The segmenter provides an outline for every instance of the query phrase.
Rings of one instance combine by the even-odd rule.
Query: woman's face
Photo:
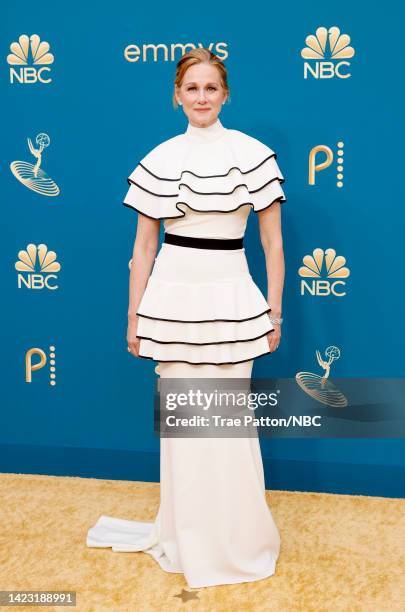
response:
[[[177,99],[182,103],[182,107],[191,124],[198,127],[207,127],[215,122],[221,109],[222,103],[226,100],[227,95],[221,84],[220,75],[218,70],[214,65],[203,63],[199,63],[189,67],[185,73],[181,86],[176,88],[176,93]]]

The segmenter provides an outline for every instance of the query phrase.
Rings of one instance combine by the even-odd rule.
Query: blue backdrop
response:
[[[121,0],[111,3],[71,3],[58,5],[50,2],[9,4],[2,14],[1,95],[3,106],[1,185],[3,200],[2,314],[3,318],[1,445],[0,471],[74,475],[159,481],[159,440],[153,432],[154,361],[132,358],[126,350],[129,263],[138,215],[121,204],[128,187],[125,179],[150,148],[187,128],[187,120],[181,109],[174,111],[171,102],[175,64],[182,54],[179,47],[171,54],[172,44],[208,45],[224,59],[229,72],[231,103],[224,106],[220,118],[224,126],[239,129],[263,141],[277,152],[287,200],[282,206],[286,266],[283,336],[279,350],[254,362],[254,377],[293,377],[300,370],[319,371],[314,352],[336,344],[342,357],[332,365],[331,377],[404,377],[404,325],[399,298],[403,294],[401,254],[404,219],[402,86],[400,72],[402,16],[393,0],[385,1],[383,12],[376,2],[327,6],[324,2],[250,3],[249,11],[230,2],[213,5],[156,3],[147,5]],[[394,496],[403,495],[405,448],[404,439],[288,439],[262,441],[267,487]],[[345,295],[321,295],[326,274],[315,295],[301,290],[303,279],[299,273],[303,258],[317,249],[332,249],[345,258],[350,274],[342,280]],[[266,272],[255,213],[250,214],[245,245],[251,272],[260,288],[266,293]],[[300,52],[324,26],[332,37],[340,30],[337,45],[353,47],[352,57],[331,56],[329,45],[321,55],[307,59]],[[333,162],[309,184],[309,154],[323,144]],[[17,270],[16,261],[27,262],[27,245],[44,245],[52,264]],[[33,348],[32,363],[42,362],[28,383],[26,362]],[[36,151],[43,147],[39,178],[32,180]],[[32,46],[24,62],[24,34],[31,38]],[[315,159],[321,164],[326,154],[318,152]]]

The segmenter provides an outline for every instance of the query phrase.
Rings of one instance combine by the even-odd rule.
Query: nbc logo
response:
[[[53,80],[49,76],[50,70],[49,65],[54,62],[54,58],[53,54],[49,53],[50,46],[48,42],[42,41],[38,35],[34,34],[29,37],[25,34],[19,37],[18,42],[13,42],[10,46],[11,53],[7,56],[7,61],[10,66],[10,83],[18,82],[27,84],[39,82],[44,83],[49,83]]]
[[[331,78],[335,77],[342,78],[348,78],[352,75],[348,70],[351,64],[347,60],[353,57],[355,53],[354,49],[350,44],[351,40],[349,36],[345,34],[341,34],[338,27],[334,26],[328,29],[324,27],[320,27],[316,30],[316,34],[307,36],[305,41],[306,45],[301,51],[301,56],[306,60],[311,60],[311,62],[304,61],[304,78],[307,79],[309,74],[316,79]]]
[[[326,296],[332,294],[338,297],[346,295],[344,288],[346,284],[343,280],[334,280],[337,279],[346,279],[350,274],[350,270],[345,265],[347,260],[342,256],[337,256],[335,250],[331,248],[324,250],[320,248],[315,248],[312,255],[307,255],[303,257],[303,265],[298,269],[299,276],[303,279],[313,279],[311,280],[301,280],[301,296],[307,293],[313,296]],[[322,280],[322,276],[327,277]]]
[[[15,264],[15,269],[19,272],[18,277],[18,289],[24,286],[29,289],[41,289],[45,288],[52,290],[58,289],[58,285],[53,282],[58,278],[55,273],[60,271],[61,265],[56,261],[57,257],[56,252],[48,250],[46,244],[40,244],[37,246],[34,244],[28,244],[26,250],[19,251],[18,256],[18,260]]]
[[[317,145],[310,150],[308,164],[308,181],[309,185],[315,185],[316,174],[325,170],[332,165],[336,154],[336,186],[339,188],[343,187],[343,183],[344,143],[343,141],[339,141],[336,146],[337,150],[335,155],[330,147],[326,145]],[[318,161],[319,154],[321,157],[321,161]]]

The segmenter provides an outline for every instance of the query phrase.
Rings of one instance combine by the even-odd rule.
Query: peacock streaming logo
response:
[[[333,163],[336,163],[335,171],[336,185],[339,189],[343,187],[344,172],[344,142],[342,141],[337,142],[335,152],[327,145],[317,145],[310,150],[308,164],[308,185],[316,185],[316,175],[331,167]]]
[[[161,62],[176,61],[187,52],[192,49],[206,47],[218,56],[220,59],[225,60],[228,56],[227,43],[223,42],[211,43],[205,45],[200,42],[196,44],[192,43],[174,43],[166,44],[162,43],[154,44],[144,44],[140,45],[134,44],[128,44],[124,50],[124,57],[127,61],[132,63],[141,62],[152,62],[156,63]]]
[[[18,42],[11,43],[10,48],[11,53],[7,57],[7,61],[10,66],[9,75],[11,83],[31,84],[39,82],[45,84],[52,82],[50,75],[51,69],[49,66],[54,63],[54,58],[53,54],[49,52],[50,48],[49,42],[41,41],[39,35],[35,34],[29,36],[24,34],[19,37]]]
[[[26,249],[18,251],[18,260],[15,264],[15,268],[18,272],[17,283],[19,289],[23,288],[37,290],[44,289],[55,290],[59,288],[56,282],[58,278],[56,273],[61,270],[61,266],[57,259],[57,255],[55,251],[49,250],[46,244],[28,244]]]
[[[334,26],[328,29],[324,27],[320,27],[316,30],[316,34],[307,36],[305,41],[306,45],[301,51],[302,58],[309,61],[304,61],[304,79],[311,77],[317,79],[328,79],[336,77],[341,79],[345,79],[351,77],[350,68],[351,64],[347,60],[351,58],[355,55],[355,49],[350,45],[351,39],[347,34],[341,34],[338,27]]]
[[[336,251],[331,248],[324,250],[320,248],[316,248],[311,255],[307,255],[303,257],[303,264],[298,271],[301,281],[300,291],[301,295],[308,294],[312,296],[327,296],[332,295],[338,297],[342,297],[346,295],[345,288],[346,284],[344,279],[348,278],[350,274],[350,270],[346,265],[346,258],[340,255],[336,255]]]
[[[33,373],[38,372],[48,367],[49,369],[49,386],[56,386],[56,349],[54,345],[49,346],[49,351],[48,356],[42,348],[34,347],[27,350],[25,354],[25,380],[28,384],[33,382]],[[42,381],[42,375],[38,379]]]

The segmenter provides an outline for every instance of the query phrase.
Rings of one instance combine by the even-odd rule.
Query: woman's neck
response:
[[[222,124],[218,117],[215,122],[209,126],[203,127],[193,125],[189,121],[185,134],[188,139],[198,142],[210,142],[222,136],[226,132],[226,128]]]

